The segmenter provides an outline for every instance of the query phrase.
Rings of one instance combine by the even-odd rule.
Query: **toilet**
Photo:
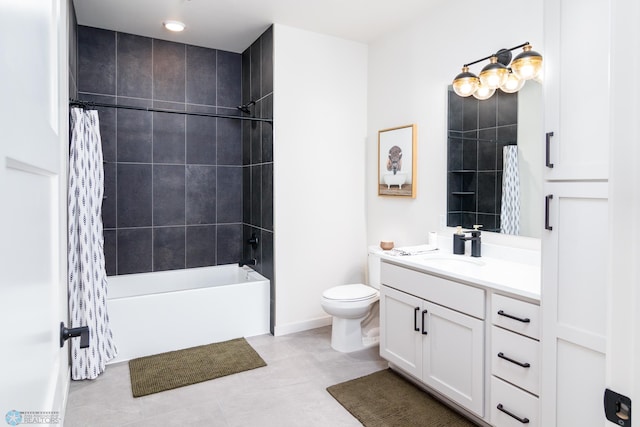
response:
[[[349,284],[332,287],[322,293],[321,304],[325,312],[333,316],[331,343],[332,348],[341,352],[353,352],[377,345],[379,341],[379,309],[378,305],[380,282],[380,261],[379,250],[370,249],[368,256],[369,285],[361,284]]]

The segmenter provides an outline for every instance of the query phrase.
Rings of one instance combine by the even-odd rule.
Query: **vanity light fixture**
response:
[[[172,20],[168,20],[163,22],[163,26],[168,30],[174,32],[180,32],[184,30],[186,26],[185,25],[185,24],[179,21]]]
[[[542,55],[532,50],[531,44],[527,42],[509,49],[501,49],[496,53],[464,65],[461,73],[454,78],[452,85],[456,94],[462,97],[467,97],[471,95],[478,99],[483,100],[490,98],[497,88],[507,93],[513,93],[519,91],[523,86],[526,80],[537,78],[542,68]],[[490,63],[483,68],[478,77],[469,71],[469,66],[483,61],[489,59]],[[519,48],[524,49],[511,63],[512,56],[511,51]]]

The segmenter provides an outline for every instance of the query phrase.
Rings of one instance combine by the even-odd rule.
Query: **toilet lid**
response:
[[[347,301],[354,301],[365,300],[376,296],[378,291],[372,287],[361,284],[350,284],[348,285],[344,285],[333,287],[323,292],[323,297],[327,299]]]

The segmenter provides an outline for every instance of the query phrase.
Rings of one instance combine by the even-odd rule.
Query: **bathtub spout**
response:
[[[241,267],[247,265],[251,265],[255,266],[257,263],[257,261],[254,257],[253,259],[243,260],[239,261],[239,267]]]

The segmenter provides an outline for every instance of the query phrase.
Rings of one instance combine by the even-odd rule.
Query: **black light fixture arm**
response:
[[[495,53],[485,57],[469,63],[463,65],[463,67],[468,67],[475,64],[486,60],[489,59],[494,56],[498,56],[502,53],[506,52],[510,52],[519,48],[522,48],[530,44],[529,42],[525,42],[525,43],[519,45],[511,48],[509,49],[502,49]],[[506,64],[505,64],[501,61],[498,61],[504,64],[505,66],[510,62],[511,56],[509,53],[509,59]]]

